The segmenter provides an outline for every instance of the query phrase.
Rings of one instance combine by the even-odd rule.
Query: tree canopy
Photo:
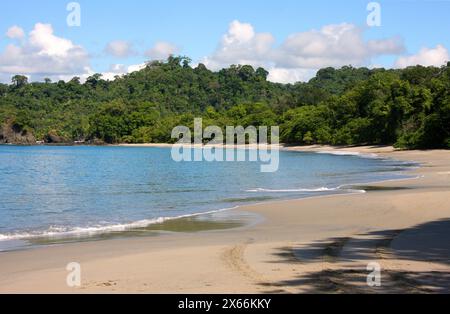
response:
[[[194,117],[204,117],[204,124],[223,126],[229,125],[280,126],[282,142],[301,144],[391,144],[408,148],[450,148],[450,63],[440,68],[418,66],[393,70],[344,67],[340,69],[328,68],[322,69],[309,82],[292,84],[278,84],[267,81],[268,73],[263,67],[255,69],[249,65],[235,65],[217,72],[210,71],[202,63],[192,69],[189,58],[172,56],[165,62],[149,62],[144,69],[122,76],[117,76],[113,81],[104,80],[100,74],[94,74],[81,83],[78,76],[69,81],[52,82],[48,78],[43,82],[29,82],[25,76],[17,75],[12,78],[11,84],[0,84],[0,124],[12,123],[16,128],[33,134],[37,140],[50,141],[85,141],[113,143],[171,142],[171,129],[178,125],[192,125]]]

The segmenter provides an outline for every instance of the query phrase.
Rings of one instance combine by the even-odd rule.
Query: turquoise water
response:
[[[311,153],[280,152],[280,169],[274,173],[261,173],[259,162],[172,162],[170,148],[94,147],[0,146],[0,250],[3,241],[24,240],[41,236],[79,235],[118,231],[140,227],[172,217],[177,217],[235,207],[239,205],[280,199],[305,197],[349,192],[343,185],[362,183],[405,177],[402,171],[410,165],[398,161],[352,155],[347,156]]]

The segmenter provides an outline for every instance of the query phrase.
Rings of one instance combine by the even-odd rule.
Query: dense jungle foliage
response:
[[[365,144],[393,144],[399,147],[414,148],[450,148],[450,62],[441,68],[417,66],[393,70],[344,67],[340,69],[326,68],[319,71],[315,77],[306,83],[286,84],[271,83],[267,80],[268,72],[261,68],[255,69],[249,65],[233,66],[214,73],[201,64],[192,69],[189,59],[184,57],[170,57],[166,62],[151,62],[142,70],[107,81],[98,74],[92,75],[82,84],[77,76],[69,81],[51,82],[48,78],[43,82],[29,83],[26,77],[18,75],[13,77],[11,84],[0,84],[0,123],[17,132],[32,134],[36,140],[50,142],[68,142],[81,141],[97,143],[153,143],[171,142],[171,129],[178,125],[192,126],[194,117],[203,117],[205,125],[280,126],[281,142],[300,144],[327,144],[342,145]],[[6,135],[0,134],[0,142],[8,142]]]

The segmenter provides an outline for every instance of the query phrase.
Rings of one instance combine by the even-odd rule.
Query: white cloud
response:
[[[145,68],[147,64],[145,63],[140,63],[142,64],[137,64],[128,66],[127,69],[127,73],[130,73],[141,70]]]
[[[317,70],[313,69],[297,69],[277,68],[275,67],[268,70],[269,72],[268,80],[273,82],[282,83],[287,84],[285,83],[290,83],[302,81],[307,81],[316,75]]]
[[[277,51],[276,62],[279,65],[294,68],[307,68],[314,69],[332,66],[336,67],[340,66],[349,65],[358,66],[367,64],[372,57],[389,54],[396,54],[401,53],[404,49],[403,45],[399,39],[393,38],[378,40],[364,41],[362,29],[352,24],[343,23],[343,24],[325,26],[318,31],[314,30],[290,35]]]
[[[228,32],[223,36],[221,41],[215,52],[211,56],[204,58],[203,63],[209,68],[216,70],[226,67],[232,64],[249,64],[255,66],[266,66],[271,60],[273,52],[273,44],[275,40],[273,36],[269,33],[255,33],[253,26],[247,23],[242,23],[236,20],[229,24]]]
[[[127,66],[123,64],[115,64],[111,65],[109,71],[105,72],[102,73],[102,78],[106,80],[114,80],[116,76],[120,76],[126,74],[141,70],[142,69],[146,66],[146,63],[140,63],[142,64],[138,64]]]
[[[422,48],[417,54],[413,55],[399,57],[395,63],[395,67],[404,68],[410,66],[420,65],[427,66],[441,66],[450,60],[449,53],[445,47],[441,45],[438,45],[434,48]]]
[[[127,69],[125,65],[123,64],[112,64],[107,72],[100,73],[102,74],[102,78],[106,80],[114,80],[115,76],[125,74],[127,71]]]
[[[107,45],[104,50],[105,50],[105,52],[113,56],[123,58],[123,57],[127,57],[133,54],[132,44],[130,42],[121,40],[117,40],[109,43]]]
[[[25,35],[24,30],[18,26],[14,25],[15,26],[10,27],[7,32],[6,35],[8,38],[15,39],[22,39]]]
[[[45,24],[37,23],[29,35],[29,43],[31,47],[37,50],[39,55],[44,55],[52,57],[64,57],[68,55],[68,53],[73,52],[70,50],[77,48],[70,40],[58,37],[53,34],[53,27],[49,24]]]
[[[51,25],[47,24],[37,23],[27,37],[24,36],[20,44],[8,44],[0,54],[0,73],[3,78],[17,74],[29,75],[34,80],[41,79],[44,77],[49,77],[56,80],[75,75],[82,76],[90,71],[88,53],[80,46],[76,45],[70,40],[56,36]],[[9,35],[20,35],[17,29]]]
[[[178,47],[170,43],[166,42],[157,42],[154,46],[145,52],[145,56],[153,60],[164,60],[171,55],[175,54],[179,51]]]
[[[252,25],[235,20],[230,23],[228,30],[222,37],[215,51],[200,61],[214,71],[233,64],[249,64],[255,67],[265,67],[269,72],[269,81],[288,83],[307,80],[314,76],[318,69],[329,66],[338,67],[345,65],[362,66],[372,66],[375,58],[384,55],[394,55],[399,56],[394,65],[399,68],[418,64],[439,66],[449,60],[449,52],[443,45],[438,45],[434,48],[423,48],[417,54],[402,56],[404,49],[401,39],[397,37],[373,40],[364,40],[364,28],[346,23],[325,26],[317,30],[311,30],[292,34],[278,44],[271,33],[256,32]],[[31,80],[40,80],[46,76],[54,80],[62,79],[69,80],[74,76],[79,76],[83,80],[94,73],[89,64],[89,55],[84,48],[68,39],[57,36],[50,24],[37,23],[28,35],[21,27],[14,25],[7,30],[6,35],[11,41],[0,52],[0,81],[8,81],[12,75],[19,74],[30,76]],[[168,42],[161,41],[145,52],[145,56],[153,60],[164,60],[170,55],[178,53],[180,49],[175,45]],[[130,42],[118,40],[109,43],[105,48],[105,52],[117,57],[126,57],[135,53]],[[105,79],[113,79],[117,75],[122,75],[142,69],[145,63],[132,65],[114,64],[103,74]]]
[[[263,66],[270,71],[269,80],[279,82],[294,82],[298,80],[306,80],[312,77],[318,69],[329,66],[338,67],[346,65],[360,66],[369,64],[372,58],[382,55],[398,54],[404,51],[404,45],[399,38],[393,38],[365,41],[363,35],[363,29],[351,24],[346,23],[334,25],[327,25],[318,30],[313,30],[289,35],[279,47],[274,47],[275,39],[271,33],[257,33],[251,24],[234,21],[229,26],[228,32],[224,35],[215,52],[210,56],[203,59],[203,63],[208,67],[215,70],[234,64],[249,64],[255,66]]]

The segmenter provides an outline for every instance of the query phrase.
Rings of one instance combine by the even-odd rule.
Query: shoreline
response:
[[[365,184],[372,186],[411,187],[411,190],[371,191],[364,194],[356,193],[315,196],[299,199],[282,200],[239,206],[236,210],[254,212],[264,217],[263,223],[247,228],[209,231],[192,234],[169,234],[156,238],[131,238],[67,244],[23,251],[0,253],[0,292],[66,292],[70,293],[101,292],[191,292],[199,293],[242,292],[258,293],[265,292],[302,292],[315,291],[334,292],[350,292],[366,288],[360,283],[349,288],[346,281],[340,285],[335,283],[348,276],[346,272],[349,267],[361,270],[361,257],[351,259],[355,265],[347,265],[349,258],[331,262],[327,260],[346,254],[346,248],[354,246],[358,238],[374,230],[409,229],[419,224],[450,218],[449,191],[450,163],[450,151],[398,151],[388,147],[349,147],[341,148],[311,146],[307,147],[288,147],[287,150],[313,152],[329,150],[333,152],[346,153],[357,152],[361,154],[368,153],[411,162],[421,162],[421,167],[408,171],[422,177]],[[410,261],[406,265],[402,258],[382,260],[389,272],[399,269],[412,272],[424,269],[424,263],[435,272],[450,272],[446,262]],[[64,286],[65,264],[69,256],[87,267],[87,277],[80,288],[75,289]],[[435,204],[433,210],[413,216],[407,209],[409,201],[419,192],[429,197],[437,196],[438,202],[432,197],[429,203]],[[331,244],[331,249],[317,250],[318,258],[309,257],[311,248],[304,251],[299,248],[337,237],[342,238],[338,244]],[[174,256],[191,265],[193,269],[182,273],[177,268],[177,263],[171,260]],[[289,282],[302,275],[311,277],[315,274],[314,281],[304,280],[304,284],[298,285]],[[369,203],[372,213],[368,209],[363,216],[353,203],[356,199],[358,204]],[[134,264],[138,267],[132,271],[121,268],[117,261]],[[331,288],[315,287],[315,282],[339,287],[335,291]],[[342,244],[341,253],[324,254]],[[404,231],[390,240],[395,244],[404,235]],[[26,284],[29,279],[37,284],[32,291]],[[46,273],[51,279],[44,282],[38,279]],[[206,283],[200,274],[204,269],[208,274]],[[52,260],[45,259],[36,261],[36,257],[50,256]],[[284,255],[275,253],[283,248],[288,248]],[[320,282],[325,270],[329,276]],[[395,292],[397,282],[388,288]],[[168,267],[160,274],[154,270]],[[149,269],[143,266],[150,261],[152,265]],[[437,170],[431,172],[430,161]],[[400,213],[409,217],[402,220]],[[416,195],[415,200],[424,201]],[[380,258],[375,250],[375,259]],[[370,216],[374,222],[367,221]],[[108,270],[98,270],[104,267]]]
[[[353,187],[362,186],[368,186],[393,181],[414,180],[420,177],[403,178],[395,178],[376,181],[362,182],[347,184],[332,188],[318,192],[329,192],[317,195],[312,194],[304,197],[291,197],[275,198],[271,200],[256,201],[230,207],[211,210],[204,212],[196,212],[173,217],[171,216],[154,218],[95,228],[88,228],[84,231],[81,230],[61,232],[59,235],[52,232],[48,234],[14,234],[9,236],[10,238],[0,238],[0,241],[23,243],[19,247],[10,247],[9,249],[7,244],[5,249],[0,249],[0,253],[3,253],[33,249],[38,249],[43,246],[59,244],[74,243],[92,241],[101,241],[107,239],[128,238],[133,237],[133,233],[139,232],[143,230],[152,230],[152,227],[161,226],[160,232],[169,231],[164,229],[164,225],[169,222],[206,217],[221,213],[231,212],[229,219],[232,219],[232,212],[241,211],[241,207],[269,204],[274,204],[286,201],[297,201],[315,198],[331,197],[343,195],[349,195],[367,193],[365,189],[356,189]],[[362,158],[374,158],[391,159],[374,153],[366,154],[351,150],[353,147],[344,146],[340,147],[314,145],[310,146],[288,146],[282,145],[270,145],[270,147],[275,147],[283,151],[289,151],[305,153],[321,153],[340,156],[338,155],[356,156]],[[170,148],[173,144],[116,144],[118,145],[107,145],[113,147],[145,147]],[[244,148],[247,149],[256,149],[258,145],[232,145],[234,149]],[[400,173],[405,176],[409,172],[413,170],[413,166],[407,166]],[[255,222],[242,221],[241,227],[252,226]],[[191,145],[195,148],[200,147],[205,148],[209,145]],[[148,231],[148,235],[143,234],[138,236],[156,236]],[[60,145],[38,145],[41,146],[62,146]],[[94,146],[92,145],[74,145],[77,146]],[[225,224],[227,217],[223,218]],[[334,154],[339,149],[340,153]],[[197,232],[206,231],[199,229]]]

